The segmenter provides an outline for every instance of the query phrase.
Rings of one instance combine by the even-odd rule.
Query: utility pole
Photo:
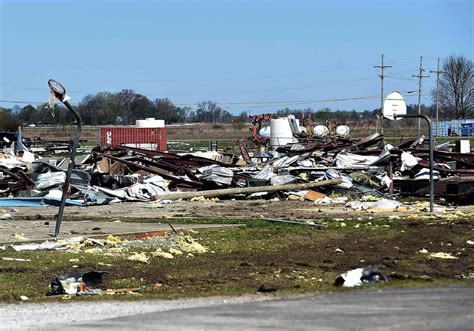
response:
[[[435,73],[437,74],[436,85],[436,132],[436,137],[438,137],[439,133],[439,77],[441,73],[444,73],[444,71],[440,71],[440,59],[438,56],[437,69],[436,71],[430,71],[430,73]]]
[[[423,74],[424,70],[425,71],[422,66],[422,64],[423,56],[420,56],[420,62],[419,71],[419,75],[412,75],[412,77],[414,77],[418,78],[418,85],[419,89],[418,98],[418,115],[421,115],[421,97],[422,83],[422,79],[430,76],[424,75]],[[418,137],[420,137],[421,133],[421,120],[422,119],[418,118]]]
[[[393,66],[385,65],[384,64],[384,56],[382,53],[381,58],[381,65],[376,65],[372,66],[375,68],[379,68],[381,69],[381,73],[379,76],[381,79],[381,112],[380,116],[381,132],[383,135],[383,114],[384,94],[384,69],[386,68],[390,68]]]

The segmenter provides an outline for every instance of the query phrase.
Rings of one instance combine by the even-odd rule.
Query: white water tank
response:
[[[283,146],[290,143],[294,143],[298,141],[297,139],[293,137],[292,131],[289,123],[288,118],[284,117],[285,118],[270,119],[270,145],[273,147]]]
[[[341,125],[336,128],[336,135],[339,137],[344,138],[348,138],[350,133],[350,128],[348,126],[344,125]]]
[[[314,128],[313,136],[321,138],[327,136],[329,133],[329,129],[324,125],[316,125]]]

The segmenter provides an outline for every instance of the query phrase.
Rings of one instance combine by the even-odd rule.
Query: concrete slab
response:
[[[73,221],[69,222],[62,222],[61,227],[60,238],[65,238],[78,236],[97,237],[111,234],[115,235],[119,235],[165,231],[171,231],[170,226],[166,223],[113,222],[87,221]],[[55,221],[36,221],[14,220],[2,220],[0,223],[0,243],[12,243],[51,240],[51,235],[54,233]],[[239,226],[235,224],[171,224],[175,230],[184,229],[192,229],[196,230],[211,229],[221,229]],[[22,240],[14,237],[17,233],[29,239],[27,240]]]

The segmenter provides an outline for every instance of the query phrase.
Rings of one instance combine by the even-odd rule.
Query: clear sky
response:
[[[130,88],[151,98],[169,97],[174,103],[194,105],[201,100],[214,100],[233,113],[249,109],[252,114],[271,112],[284,107],[299,108],[311,107],[316,110],[324,107],[361,110],[379,108],[380,82],[378,71],[371,66],[379,64],[382,52],[391,68],[386,70],[385,91],[398,90],[402,92],[417,90],[417,81],[410,75],[418,74],[419,56],[424,56],[423,65],[427,71],[436,69],[436,60],[456,53],[473,60],[474,42],[473,38],[474,4],[470,0],[390,1],[317,1],[260,1],[256,0],[242,1],[187,1],[99,0],[91,1],[1,0],[0,100],[46,102],[49,95],[47,80],[52,77],[65,85],[73,102],[79,102],[85,95],[103,91],[115,92],[125,88]],[[434,74],[424,81],[425,103],[430,103],[428,92],[436,85]],[[349,101],[314,101],[368,96],[375,98]],[[293,101],[302,100],[307,103],[270,104],[266,102]],[[415,93],[407,98],[407,103],[417,103]],[[2,102],[0,106],[10,107],[14,104]]]

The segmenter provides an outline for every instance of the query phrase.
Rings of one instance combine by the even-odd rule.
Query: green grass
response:
[[[260,286],[276,289],[280,295],[314,292],[338,291],[343,289],[333,287],[334,278],[339,274],[353,268],[370,265],[375,266],[393,278],[391,282],[376,286],[384,287],[440,285],[459,283],[474,283],[474,279],[463,279],[474,272],[473,247],[466,244],[466,240],[473,240],[474,219],[470,218],[441,223],[408,219],[396,220],[375,217],[371,219],[353,219],[341,221],[330,219],[322,221],[326,228],[320,229],[300,225],[278,224],[256,219],[168,219],[174,223],[201,224],[205,223],[242,224],[246,226],[230,229],[206,230],[192,236],[208,248],[209,252],[193,256],[179,255],[172,259],[153,257],[148,265],[128,260],[124,257],[54,251],[42,251],[24,252],[0,251],[0,257],[31,258],[31,262],[8,261],[0,260],[0,302],[17,302],[22,294],[34,301],[61,300],[61,297],[50,298],[45,296],[53,276],[78,270],[83,271],[100,270],[109,272],[103,288],[144,287],[144,291],[139,295],[128,295],[73,298],[77,300],[162,298],[167,299],[189,297],[255,293]],[[431,252],[446,251],[458,254],[458,260],[444,260],[431,258],[418,252],[423,247]],[[122,218],[122,221],[141,222],[150,220]],[[159,291],[152,290],[155,283],[163,284]],[[336,252],[335,248],[340,248],[345,252]],[[66,221],[74,221],[70,216]],[[148,250],[133,249],[139,252]]]

